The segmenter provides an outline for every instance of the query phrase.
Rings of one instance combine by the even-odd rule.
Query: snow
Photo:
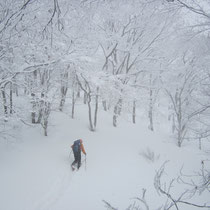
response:
[[[190,145],[179,148],[170,139],[167,129],[154,133],[148,130],[144,120],[138,119],[139,123],[134,125],[122,119],[118,128],[112,127],[111,119],[111,115],[101,110],[100,117],[104,121],[100,121],[96,132],[90,132],[88,128],[87,113],[86,106],[82,105],[77,107],[77,115],[76,119],[72,119],[66,113],[54,112],[50,120],[49,137],[44,137],[39,127],[33,128],[28,127],[22,130],[18,143],[10,147],[3,147],[1,144],[0,165],[0,209],[5,210],[99,210],[105,209],[103,199],[119,209],[125,209],[134,202],[132,198],[141,196],[142,188],[147,189],[146,198],[152,209],[156,209],[164,198],[156,193],[153,185],[155,173],[167,159],[165,176],[167,180],[177,177],[182,166],[187,175],[199,170],[201,161],[208,158],[207,154]],[[79,171],[71,171],[70,165],[73,160],[73,156],[70,149],[71,144],[78,138],[82,138],[87,154],[87,161],[83,163]],[[198,198],[196,198],[198,202],[209,201],[209,195],[204,193]],[[146,158],[147,150],[154,154],[154,160],[152,161]],[[183,206],[183,210],[192,210],[192,207]],[[175,193],[180,192],[177,188]]]

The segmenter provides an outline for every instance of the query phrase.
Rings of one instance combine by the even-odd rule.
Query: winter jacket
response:
[[[82,140],[80,140],[80,148],[84,155],[85,154],[86,156],[86,150],[85,152],[84,146],[82,142]],[[71,147],[73,150],[73,145]]]

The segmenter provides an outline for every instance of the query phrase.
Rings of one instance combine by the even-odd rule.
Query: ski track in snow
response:
[[[67,191],[70,186],[72,179],[75,174],[75,172],[72,172],[71,167],[70,165],[73,160],[72,156],[69,155],[67,160],[62,164],[62,168],[58,170],[60,171],[59,172],[56,177],[51,182],[51,186],[47,190],[41,197],[40,201],[37,202],[32,209],[35,210],[51,210],[52,208]],[[66,152],[66,156],[67,158],[67,154]]]
[[[53,205],[63,196],[69,187],[70,185],[73,174],[69,172],[70,173],[66,172],[67,173],[58,176],[57,179],[52,182],[52,186],[48,190],[44,196],[43,194],[41,201],[40,200],[38,205],[37,203],[33,209],[36,210],[50,210]]]

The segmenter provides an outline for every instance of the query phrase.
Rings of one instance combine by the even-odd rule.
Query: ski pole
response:
[[[72,153],[72,149],[71,152],[69,154],[69,160]]]

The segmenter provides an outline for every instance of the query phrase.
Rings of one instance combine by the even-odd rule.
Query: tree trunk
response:
[[[61,98],[59,110],[62,111],[65,103],[67,93],[68,89],[68,73],[67,71],[62,75],[61,90]]]
[[[91,103],[91,97],[89,93],[87,97],[88,98],[87,103],[88,101],[89,116],[89,120],[90,130],[93,131],[94,131],[94,129],[92,121],[92,116]]]
[[[39,124],[40,124],[42,119],[43,113],[42,107],[41,109],[40,107],[38,118],[36,123]]]
[[[47,136],[48,134],[47,129],[48,125],[48,121],[45,121],[44,124],[44,136]]]
[[[120,114],[121,114],[122,108],[122,99],[120,98],[114,108],[113,122],[113,126],[116,127],[117,127],[117,119]]]
[[[117,108],[118,109],[117,105],[115,105],[114,109],[113,122],[113,126],[116,127],[117,127],[117,122],[118,112]]]
[[[181,147],[182,141],[181,134],[182,133],[178,132],[178,147]]]
[[[106,100],[103,100],[102,103],[104,110],[105,111],[107,111],[107,104]]]
[[[153,120],[153,108],[150,104],[149,111],[149,119],[150,123],[149,128],[151,131],[154,131]]]
[[[78,86],[77,93],[77,98],[80,98],[80,87],[81,86],[77,85]]]
[[[18,91],[18,86],[16,80],[17,79],[13,79],[12,92],[13,90],[13,92],[16,96],[17,98],[19,96]]]
[[[4,110],[4,114],[7,115],[8,114],[8,110],[6,98],[5,88],[3,88],[2,91],[3,102]]]
[[[24,95],[29,95],[30,93],[29,94],[30,90],[32,93],[31,85],[29,81],[29,75],[26,76],[26,74],[24,78],[26,85],[24,85]]]
[[[72,115],[71,113],[72,120],[74,117],[75,103],[76,102],[75,98],[75,94],[73,89],[72,96]]]
[[[84,104],[87,104],[87,94],[88,93],[84,92],[84,96],[83,100]]]
[[[134,99],[133,104],[133,109],[132,116],[132,120],[135,125],[136,121],[136,102]]]
[[[62,85],[61,90],[61,98],[59,108],[60,111],[63,111],[64,99],[63,88],[64,88]]]
[[[97,121],[98,107],[98,97],[99,99],[98,91],[99,93],[99,88],[97,87],[96,99],[95,104],[95,108],[94,121],[94,129],[96,129]]]
[[[10,114],[14,113],[13,112],[13,85],[14,84],[10,83]]]
[[[199,150],[203,149],[202,148],[201,136],[200,138],[199,136]]]
[[[18,86],[16,84],[15,86],[15,93],[18,98],[19,95]]]
[[[150,110],[149,114],[149,118],[150,122],[149,129],[152,131],[154,131],[153,122],[153,117],[152,110]]]
[[[32,123],[35,124],[36,122],[35,117],[36,119],[36,107],[35,98],[35,94],[33,93],[31,93],[32,100],[31,101],[32,105],[32,109],[31,113]]]
[[[178,128],[177,133],[178,131],[177,135],[178,133],[178,147],[181,147],[182,141],[182,122],[180,116],[180,112],[177,117],[178,124]]]
[[[152,82],[152,75],[150,75],[150,87],[149,94],[150,98],[149,101],[150,99],[149,104],[149,112],[148,114],[150,123],[149,125],[149,129],[152,131],[154,131],[153,118],[153,97]]]
[[[117,110],[119,117],[121,114],[122,108],[122,104],[123,100],[121,98],[118,100],[117,106],[118,106]]]
[[[39,113],[37,123],[40,124],[43,116],[43,111],[44,101],[43,97],[44,99],[44,93],[41,93],[41,100],[39,102]]]
[[[63,111],[63,109],[65,102],[66,97],[68,89],[67,87],[62,86],[61,89],[61,99],[59,109],[61,111]]]
[[[183,140],[183,135],[182,135],[184,131],[183,125],[182,114],[182,103],[181,99],[178,95],[177,93],[177,99],[176,99],[178,107],[177,120],[178,124],[177,128],[178,126],[178,146],[181,147]]]
[[[5,87],[3,87],[1,91],[2,93],[3,100],[4,114],[5,116],[4,121],[7,122],[8,109],[7,104],[6,95],[5,91]]]
[[[175,124],[175,120],[174,113],[172,115],[172,133],[174,133],[176,128]]]
[[[44,135],[47,136],[48,134],[48,120],[50,115],[51,109],[51,104],[49,102],[45,102],[44,104],[43,119],[43,126],[42,124],[44,131]]]

